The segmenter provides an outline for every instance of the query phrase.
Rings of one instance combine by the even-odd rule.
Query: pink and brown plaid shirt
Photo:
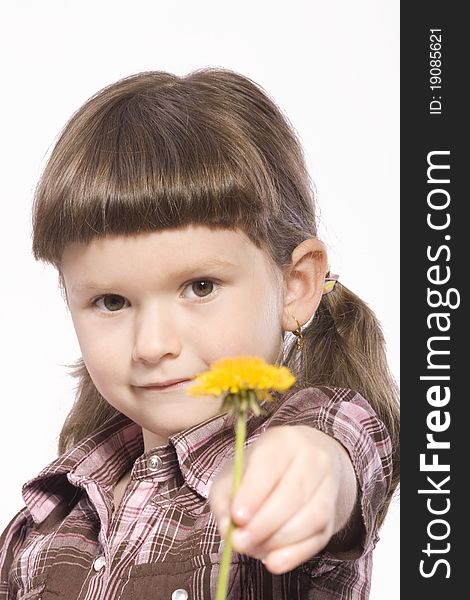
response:
[[[16,514],[0,538],[0,600],[213,600],[223,547],[208,501],[211,481],[226,460],[232,458],[234,450],[233,417],[224,413],[171,437],[168,444],[145,452],[141,428],[125,416],[120,414],[111,418],[92,435],[56,459],[22,487],[25,507]],[[228,597],[232,600],[368,599],[369,594],[373,549],[378,540],[376,516],[390,484],[391,468],[391,443],[384,426],[361,395],[348,389],[328,387],[311,387],[280,396],[271,404],[262,403],[269,415],[248,418],[247,445],[251,444],[268,427],[283,425],[310,425],[336,438],[348,451],[356,471],[361,493],[363,528],[361,545],[343,555],[333,555],[325,550],[288,573],[273,576],[259,560],[233,552]],[[118,510],[113,507],[113,486],[131,466],[131,479]]]

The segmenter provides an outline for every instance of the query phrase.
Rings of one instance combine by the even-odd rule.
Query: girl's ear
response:
[[[324,280],[328,270],[328,263],[326,247],[318,238],[312,237],[304,241],[296,247],[292,253],[292,264],[285,275],[284,284],[284,301],[283,324],[284,330],[292,331],[297,328],[296,318],[301,326],[310,320],[317,308],[322,297]]]

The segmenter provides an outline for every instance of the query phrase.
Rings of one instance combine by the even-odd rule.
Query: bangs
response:
[[[58,265],[66,244],[73,242],[90,242],[93,238],[111,235],[129,235],[194,224],[244,230],[258,244],[267,237],[266,222],[276,214],[279,206],[278,193],[268,166],[255,141],[256,132],[249,131],[244,121],[230,105],[230,99],[223,95],[223,102],[213,91],[190,81],[168,74],[165,85],[147,85],[130,89],[132,82],[140,82],[135,76],[106,88],[93,97],[72,117],[59,138],[36,189],[33,211],[33,254],[38,259]]]

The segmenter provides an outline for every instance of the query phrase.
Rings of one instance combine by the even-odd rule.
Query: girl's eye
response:
[[[209,279],[203,279],[199,280],[195,280],[189,283],[185,286],[185,290],[188,287],[193,290],[199,300],[203,299],[208,296],[212,293],[214,289],[214,285],[218,285],[215,282]]]
[[[117,294],[106,294],[93,301],[93,305],[100,309],[103,312],[117,312],[125,308],[124,303],[129,303],[124,297]],[[190,282],[184,288],[190,288],[196,295],[195,299],[200,301],[213,293],[214,287],[218,285],[216,282],[209,279],[203,279]]]
[[[105,312],[115,312],[123,308],[122,303],[127,302],[125,298],[119,295],[115,294],[107,294],[96,299],[93,304],[98,307]],[[98,303],[103,302],[105,309],[102,308]]]

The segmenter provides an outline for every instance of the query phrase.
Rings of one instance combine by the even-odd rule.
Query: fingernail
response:
[[[239,520],[244,522],[248,521],[248,508],[245,506],[241,506],[235,510],[235,517]]]

